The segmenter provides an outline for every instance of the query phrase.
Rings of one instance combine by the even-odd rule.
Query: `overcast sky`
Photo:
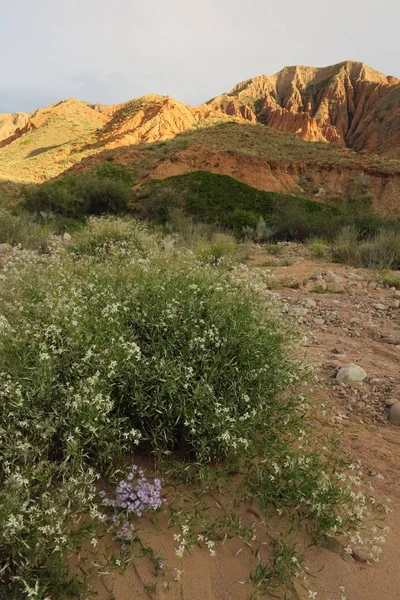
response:
[[[189,104],[196,105],[230,89],[238,82],[259,74],[272,74],[285,66],[297,64],[323,66],[346,60],[362,61],[385,74],[400,77],[400,45],[399,38],[400,4],[397,0],[260,0],[0,0],[0,112],[30,111],[68,97],[108,104],[125,101],[149,93],[167,94]]]

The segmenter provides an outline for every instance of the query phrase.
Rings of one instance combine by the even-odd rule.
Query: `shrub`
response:
[[[51,233],[56,231],[54,222],[50,221],[46,221],[38,222],[34,220],[30,214],[22,213],[13,213],[4,208],[0,207],[0,243],[7,243],[13,246],[20,245],[25,248],[33,248],[37,247],[39,243],[46,239]]]
[[[90,205],[88,200],[78,193],[75,179],[68,177],[57,180],[48,182],[26,189],[25,196],[24,206],[30,212],[62,215],[66,217],[77,218],[81,218],[89,213]]]
[[[220,233],[218,234],[214,234],[209,242],[205,241],[201,241],[195,246],[194,250],[197,256],[202,260],[206,262],[218,263],[223,258],[234,257],[238,251],[238,247],[236,239],[229,235]]]
[[[329,246],[328,246],[327,242],[322,239],[318,238],[313,238],[315,239],[311,239],[308,243],[308,246],[309,250],[314,257],[321,258],[325,256]]]
[[[386,269],[400,269],[400,232],[389,228],[381,229],[374,237],[362,238],[358,230],[354,228],[349,227],[344,229],[334,242],[333,249],[333,257],[340,262],[347,263],[360,267]]]
[[[109,213],[114,214],[124,212],[127,208],[131,193],[130,187],[125,180],[114,177],[96,176],[90,175],[68,176],[33,187],[26,191],[24,205],[29,211],[39,213],[53,213],[67,217],[80,218],[90,214],[96,214]]]
[[[121,165],[113,164],[109,162],[104,162],[95,169],[94,173],[96,177],[100,178],[104,178],[112,180],[121,182],[127,186],[133,186],[133,179],[131,175],[125,167]]]
[[[139,442],[160,457],[171,451],[203,464],[243,453],[258,432],[274,436],[282,419],[277,414],[287,414],[289,401],[277,397],[296,377],[296,367],[287,360],[289,334],[270,305],[242,278],[242,273],[200,263],[188,249],[163,252],[161,242],[142,225],[132,222],[121,223],[120,235],[113,219],[92,220],[87,242],[81,241],[71,254],[61,247],[48,256],[17,250],[4,269],[0,297],[0,359],[2,366],[0,389],[1,470],[0,475],[0,567],[3,588],[11,598],[30,594],[60,598],[71,578],[65,560],[88,528],[76,525],[84,514],[91,514],[93,528],[102,516],[93,485],[99,469],[114,469],[123,453],[131,452]],[[216,249],[234,246],[230,238],[216,238]]]
[[[337,221],[341,213],[337,209],[291,195],[258,190],[228,176],[202,172],[198,172],[180,176],[171,177],[160,181],[153,181],[143,186],[136,194],[135,208],[140,216],[163,223],[168,220],[169,210],[177,207],[197,222],[211,223],[219,227],[231,229],[238,237],[242,237],[244,228],[248,233],[251,229],[256,230],[261,218],[264,222],[265,231],[277,239],[305,239],[323,230],[329,232]]]

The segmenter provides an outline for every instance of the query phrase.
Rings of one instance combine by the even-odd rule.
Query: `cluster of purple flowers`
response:
[[[115,499],[108,498],[105,491],[99,492],[104,504],[112,507],[132,514],[140,518],[146,510],[151,510],[155,511],[160,508],[166,502],[166,498],[161,498],[161,489],[162,485],[160,479],[155,479],[151,482],[147,480],[142,469],[138,469],[137,465],[133,465],[126,481],[121,481],[116,489],[116,495]]]

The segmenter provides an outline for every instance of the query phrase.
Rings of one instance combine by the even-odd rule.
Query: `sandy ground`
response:
[[[400,400],[400,308],[396,307],[394,290],[367,287],[374,276],[358,270],[309,258],[300,247],[290,246],[285,251],[294,263],[283,267],[281,259],[266,256],[263,250],[251,258],[248,266],[258,269],[271,269],[275,276],[273,291],[287,306],[288,314],[295,314],[300,328],[308,338],[302,350],[306,359],[314,366],[318,381],[314,393],[314,402],[323,407],[333,431],[342,431],[342,446],[356,459],[360,460],[372,483],[377,500],[391,507],[385,523],[389,530],[379,564],[344,560],[339,554],[322,548],[310,548],[305,555],[305,564],[310,571],[305,590],[298,581],[292,598],[305,599],[313,597],[308,590],[316,593],[315,598],[323,600],[400,600],[400,476],[400,428],[389,424],[388,413],[391,398]],[[159,530],[149,523],[143,527],[154,547],[159,548],[169,567],[166,575],[155,580],[150,563],[146,560],[133,561],[121,575],[115,572],[94,580],[94,598],[101,600],[138,600],[149,598],[161,600],[247,600],[254,589],[248,580],[249,567],[254,559],[250,550],[237,540],[229,540],[218,546],[215,558],[205,549],[195,548],[180,561],[175,554],[175,544],[165,516],[161,516]],[[332,271],[343,284],[344,292],[317,294],[310,291],[310,278],[316,269],[325,272]],[[366,382],[351,386],[336,385],[334,377],[339,367],[351,362],[359,364],[369,374]],[[257,512],[243,510],[243,522],[258,524]],[[347,284],[355,274],[359,279],[356,286]],[[295,310],[307,307],[308,312]]]

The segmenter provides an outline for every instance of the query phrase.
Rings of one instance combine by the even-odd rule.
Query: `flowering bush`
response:
[[[245,455],[260,437],[272,446],[300,417],[302,407],[282,393],[299,379],[299,368],[290,358],[293,340],[275,305],[266,296],[265,282],[242,267],[228,269],[223,259],[207,262],[196,257],[196,252],[167,243],[142,224],[108,218],[91,220],[86,230],[76,235],[68,248],[57,246],[45,255],[17,249],[0,274],[0,578],[9,598],[39,597],[45,599],[61,597],[70,578],[67,568],[68,552],[77,547],[83,515],[90,515],[94,524],[105,519],[104,506],[111,508],[121,543],[131,540],[136,528],[130,519],[161,507],[160,480],[149,482],[141,471],[133,468],[127,480],[121,482],[114,497],[99,500],[95,484],[101,473],[113,471],[124,454],[132,453],[139,444],[160,458],[173,453],[186,460],[193,458],[201,465]],[[303,475],[296,462],[288,467]]]

